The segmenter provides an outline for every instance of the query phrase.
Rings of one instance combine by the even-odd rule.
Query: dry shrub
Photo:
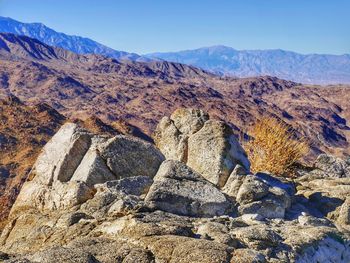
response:
[[[299,160],[307,154],[309,150],[309,146],[305,138],[300,138],[296,139],[295,132],[288,126],[279,120],[272,118],[263,118],[254,125],[248,133],[251,139],[244,143],[244,147],[248,154],[251,165],[251,169],[253,172],[266,171],[279,176],[293,176],[292,168],[296,163]]]

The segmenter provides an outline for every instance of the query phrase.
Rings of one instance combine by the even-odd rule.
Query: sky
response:
[[[97,41],[115,49],[142,54],[153,52],[162,52],[184,50],[216,45],[224,45],[239,49],[284,49],[304,53],[350,54],[350,0],[196,0],[180,0],[174,1],[160,0],[10,0],[0,0],[0,16],[5,16],[24,22],[41,22],[57,31],[87,37]]]

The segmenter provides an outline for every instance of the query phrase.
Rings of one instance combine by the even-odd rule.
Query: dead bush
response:
[[[247,152],[251,165],[252,172],[266,171],[279,176],[293,176],[292,168],[296,163],[299,160],[307,154],[309,150],[309,145],[304,137],[298,138],[296,136],[295,131],[281,121],[273,118],[263,118],[254,125],[248,132],[250,139],[243,143],[244,147]]]

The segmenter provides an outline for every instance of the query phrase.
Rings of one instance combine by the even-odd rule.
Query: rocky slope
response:
[[[299,135],[307,136],[312,145],[310,157],[314,158],[318,153],[325,152],[340,155],[349,153],[349,144],[350,132],[348,124],[350,113],[349,103],[350,97],[349,86],[307,86],[270,77],[240,79],[215,76],[199,69],[181,64],[165,62],[155,62],[147,63],[119,61],[94,55],[79,55],[62,49],[50,47],[30,38],[6,34],[0,34],[1,43],[0,48],[0,94],[13,94],[29,104],[46,103],[68,117],[77,118],[85,118],[94,114],[107,123],[127,121],[150,135],[154,129],[159,119],[169,114],[178,107],[191,107],[204,109],[216,119],[225,120],[239,133],[245,132],[255,121],[263,116],[271,116],[280,118],[297,130]]]
[[[350,54],[338,55],[312,54],[305,55],[283,50],[236,50],[232,48],[224,46],[212,46],[214,47],[201,48],[193,50],[165,53],[156,53],[147,55],[149,58],[158,59],[191,65],[213,72],[221,74],[239,77],[250,77],[267,75],[298,82],[312,84],[327,84],[350,83]]]
[[[45,146],[37,160],[11,211],[9,222],[1,234],[0,241],[0,258],[5,262],[208,262],[350,262],[350,209],[348,197],[350,193],[350,162],[324,155],[319,157],[311,171],[299,170],[301,177],[295,181],[288,181],[266,173],[250,174],[249,162],[229,126],[223,122],[211,119],[204,111],[180,109],[169,118],[165,117],[157,127],[157,143],[160,147],[160,151],[152,144],[134,137],[121,135],[113,137],[94,134],[71,123],[65,124]],[[163,144],[164,140],[172,143]]]
[[[66,121],[66,117],[62,115],[48,105],[43,103],[32,106],[27,106],[15,96],[0,98],[0,196],[0,228],[2,228],[3,221],[7,218],[9,211],[17,196],[31,168],[41,149],[60,127]],[[150,138],[134,127],[125,122],[116,122],[111,125],[106,124],[96,117],[90,117],[83,120],[80,119],[70,120],[91,131],[102,134],[115,135],[120,133],[127,134],[131,134],[149,140]]]

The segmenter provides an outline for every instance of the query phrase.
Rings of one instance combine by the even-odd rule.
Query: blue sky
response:
[[[36,0],[0,0],[0,15],[10,17],[25,22],[41,22],[58,31],[88,37],[118,50],[140,53],[144,53],[160,51],[174,51],[214,45],[225,45],[240,49],[272,49],[279,48],[304,53],[328,53],[337,54],[350,53],[350,0],[344,0],[200,0],[179,0],[175,1],[145,0]]]

